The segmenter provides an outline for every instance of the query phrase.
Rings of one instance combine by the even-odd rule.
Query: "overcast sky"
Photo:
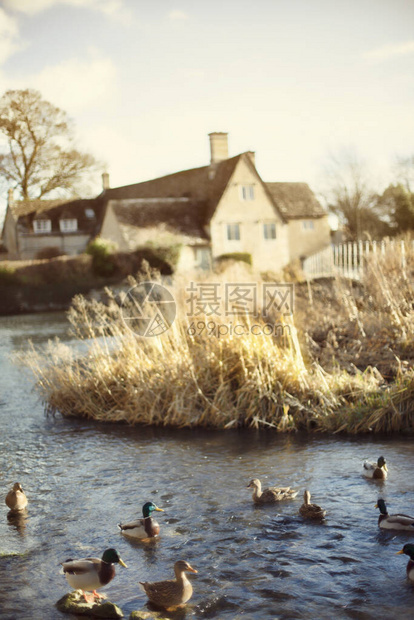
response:
[[[75,120],[79,145],[107,163],[111,186],[124,185],[209,163],[208,132],[228,131],[230,156],[248,150],[255,150],[257,169],[265,181],[306,181],[316,190],[328,152],[351,146],[366,161],[375,174],[385,180],[396,155],[414,154],[414,0],[0,0],[0,94],[8,89],[35,88],[48,100],[64,109]]]

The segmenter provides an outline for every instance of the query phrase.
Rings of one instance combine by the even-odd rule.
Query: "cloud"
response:
[[[111,59],[100,56],[95,50],[90,50],[91,59],[70,59],[59,64],[46,67],[39,73],[29,78],[23,78],[24,84],[39,90],[44,98],[61,107],[71,114],[98,105],[104,98],[107,103],[114,91],[114,85],[116,78],[116,69]]]
[[[92,9],[100,11],[108,15],[113,15],[124,9],[124,0],[3,0],[4,8],[29,15],[33,15],[55,6],[64,5],[82,8]]]
[[[189,19],[189,15],[183,11],[179,10],[173,10],[168,14],[168,18],[173,21],[184,21]]]
[[[18,42],[18,30],[17,21],[0,8],[0,65],[4,63],[20,46]]]
[[[391,44],[380,47],[369,51],[363,54],[363,57],[368,60],[376,61],[385,60],[392,57],[406,55],[414,53],[414,39],[401,44]]]

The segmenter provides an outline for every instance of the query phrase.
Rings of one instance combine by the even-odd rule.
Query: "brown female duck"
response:
[[[309,491],[305,489],[304,496],[304,502],[300,508],[299,512],[302,517],[312,519],[322,519],[326,516],[326,511],[316,504],[310,503],[311,495]]]
[[[13,486],[13,489],[9,491],[5,499],[5,504],[9,507],[11,511],[16,512],[22,511],[27,507],[28,501],[26,496],[20,483],[16,482]]]
[[[168,580],[157,582],[140,582],[140,585],[147,595],[150,602],[157,606],[167,610],[182,607],[191,597],[193,593],[193,589],[191,584],[184,573],[188,572],[197,573],[197,570],[191,567],[189,563],[180,559],[174,565],[175,579]]]
[[[252,479],[247,486],[247,488],[253,488],[253,493],[252,497],[254,502],[258,504],[274,503],[283,500],[295,498],[298,492],[288,487],[276,488],[278,487],[270,487],[262,490],[260,480],[256,479]]]

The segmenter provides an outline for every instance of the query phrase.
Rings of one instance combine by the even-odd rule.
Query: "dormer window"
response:
[[[45,233],[50,233],[51,231],[51,220],[45,219],[36,219],[38,220],[33,220],[33,227],[34,233],[38,234]]]
[[[59,223],[60,227],[60,230],[62,233],[75,232],[77,231],[77,219],[73,218],[69,219],[64,218],[66,219],[60,219]]]
[[[251,185],[242,185],[240,188],[241,199],[244,201],[250,201],[254,200],[254,185],[249,184]]]
[[[95,218],[95,213],[93,209],[91,208],[86,208],[85,211],[85,215],[88,219],[92,219]]]

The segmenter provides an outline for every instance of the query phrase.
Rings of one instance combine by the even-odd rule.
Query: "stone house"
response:
[[[61,254],[74,255],[84,252],[90,240],[99,233],[101,223],[102,205],[100,201],[84,199],[67,200],[32,200],[14,201],[13,192],[9,191],[8,202],[3,229],[3,243],[7,251],[7,259],[12,260],[24,260],[37,258],[42,251],[52,249]]]
[[[229,159],[227,133],[211,133],[210,138],[210,165],[175,173],[152,180],[117,188],[110,188],[108,176],[103,194],[107,204],[100,235],[116,242],[121,250],[127,251],[146,244],[170,245],[179,243],[182,248],[179,269],[207,268],[220,256],[237,253],[251,254],[254,267],[261,271],[268,270],[277,271],[294,259],[306,257],[330,244],[330,228],[327,214],[318,202],[308,185],[304,183],[267,183],[262,180],[255,166],[255,154],[249,151]]]
[[[210,133],[210,164],[202,167],[178,172],[155,179],[117,188],[109,187],[109,174],[103,174],[103,191],[97,198],[88,200],[14,202],[10,197],[3,232],[3,242],[12,258],[34,258],[40,248],[55,246],[68,254],[81,253],[94,235],[116,242],[119,251],[130,251],[147,246],[180,246],[180,256],[177,269],[209,268],[215,260],[224,255],[242,253],[250,254],[255,269],[277,271],[294,259],[303,258],[322,249],[330,244],[330,229],[327,215],[308,186],[303,183],[267,183],[262,180],[256,168],[254,152],[246,152],[229,159],[227,133]]]

